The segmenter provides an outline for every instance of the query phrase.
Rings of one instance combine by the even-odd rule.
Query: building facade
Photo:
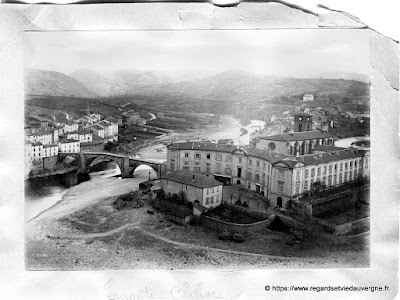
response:
[[[331,133],[322,131],[307,131],[305,132],[300,132],[288,133],[271,136],[264,136],[260,137],[254,141],[255,147],[262,150],[268,150],[276,152],[281,154],[288,155],[304,155],[311,154],[314,146],[319,145],[333,145],[335,140],[337,139],[335,135]]]
[[[222,201],[223,186],[222,183],[216,180],[211,176],[210,176],[183,171],[174,171],[176,172],[171,172],[165,175],[160,179],[161,187],[166,194],[184,194],[187,201],[194,203],[198,203],[209,209],[220,205]]]
[[[270,205],[285,208],[290,200],[299,198],[304,193],[311,190],[318,184],[327,187],[332,187],[356,180],[361,177],[369,177],[369,151],[342,148],[331,151],[321,152],[299,156],[292,156],[284,155],[268,150],[263,150],[255,148],[224,145],[208,142],[185,142],[183,143],[175,143],[168,146],[167,161],[167,171],[174,171],[182,170],[199,174],[210,175],[225,184],[239,184],[245,186],[249,190],[262,194],[270,201]]]
[[[59,141],[58,145],[59,151],[59,152],[64,153],[79,153],[80,151],[80,143],[78,140],[72,139],[66,139]]]

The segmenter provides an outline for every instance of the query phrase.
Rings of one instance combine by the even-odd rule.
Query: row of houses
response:
[[[84,116],[78,119],[74,119],[65,117],[65,123],[57,123],[50,117],[46,118],[37,116],[32,114],[28,114],[25,119],[25,158],[26,172],[35,169],[52,168],[56,164],[59,153],[78,153],[82,151],[98,151],[103,149],[105,143],[109,141],[118,141],[118,119],[111,117],[101,120],[100,114],[92,114]]]

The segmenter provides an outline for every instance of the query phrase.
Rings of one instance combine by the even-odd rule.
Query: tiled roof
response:
[[[172,172],[163,176],[162,179],[164,179],[181,183],[201,188],[208,188],[222,185],[222,183],[214,179],[213,176],[209,176],[183,171],[175,171],[177,172]]]
[[[36,142],[31,144],[33,145],[31,146],[42,146],[42,143],[40,142]]]
[[[169,148],[174,148],[180,150],[194,150],[211,151],[232,152],[237,149],[238,149],[238,146],[232,145],[221,144],[201,141],[202,142],[188,142],[174,143],[166,147]]]
[[[264,137],[260,137],[260,139],[276,141],[282,141],[286,142],[293,141],[300,141],[314,139],[327,138],[334,137],[336,136],[328,132],[322,131],[306,131],[304,132],[299,132],[287,133],[269,136]]]
[[[298,163],[302,163],[307,166],[308,165],[312,165],[325,164],[333,162],[338,161],[360,157],[363,157],[368,151],[357,150],[353,149],[347,149],[331,152],[319,153],[310,155],[306,155],[295,157],[288,157],[279,161],[284,163],[290,167],[294,167]]]
[[[174,148],[180,150],[189,150],[210,151],[214,151],[228,153],[232,153],[237,150],[243,150],[250,156],[259,158],[267,160],[271,162],[277,161],[285,157],[284,155],[276,153],[271,152],[267,150],[263,150],[248,146],[240,147],[233,145],[220,144],[209,142],[200,142],[192,142],[174,143],[166,147],[169,149]]]
[[[338,151],[348,149],[346,148],[333,146],[325,145],[315,145],[313,149],[314,150],[327,152]]]
[[[286,157],[285,155],[274,152],[269,151],[267,150],[263,150],[255,148],[248,146],[247,146],[240,148],[247,152],[248,156],[254,157],[266,160],[272,163],[273,163],[282,159]]]
[[[68,143],[78,142],[78,140],[72,139],[65,139],[58,141],[63,144]]]
[[[58,145],[56,144],[49,144],[47,145],[43,145],[43,148],[49,148],[58,147]]]

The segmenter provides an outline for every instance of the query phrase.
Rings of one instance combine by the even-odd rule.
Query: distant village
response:
[[[123,111],[120,116],[109,116],[105,117],[99,113],[89,113],[83,116],[72,116],[67,112],[63,111],[59,111],[56,115],[40,114],[30,111],[25,111],[25,145],[24,149],[25,157],[25,175],[29,174],[31,171],[46,170],[53,170],[59,161],[59,154],[64,153],[77,153],[91,151],[100,151],[104,150],[104,145],[108,142],[117,142],[119,134],[119,126],[126,124],[136,124],[145,125],[146,121],[139,113],[133,110]]]

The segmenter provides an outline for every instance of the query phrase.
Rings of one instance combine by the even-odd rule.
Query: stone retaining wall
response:
[[[249,224],[240,224],[227,222],[214,218],[207,216],[202,215],[200,218],[200,221],[203,226],[218,232],[219,234],[225,230],[232,234],[236,233],[240,233],[245,236],[249,236],[253,233],[258,232],[268,227],[270,223],[270,219],[268,219]]]

